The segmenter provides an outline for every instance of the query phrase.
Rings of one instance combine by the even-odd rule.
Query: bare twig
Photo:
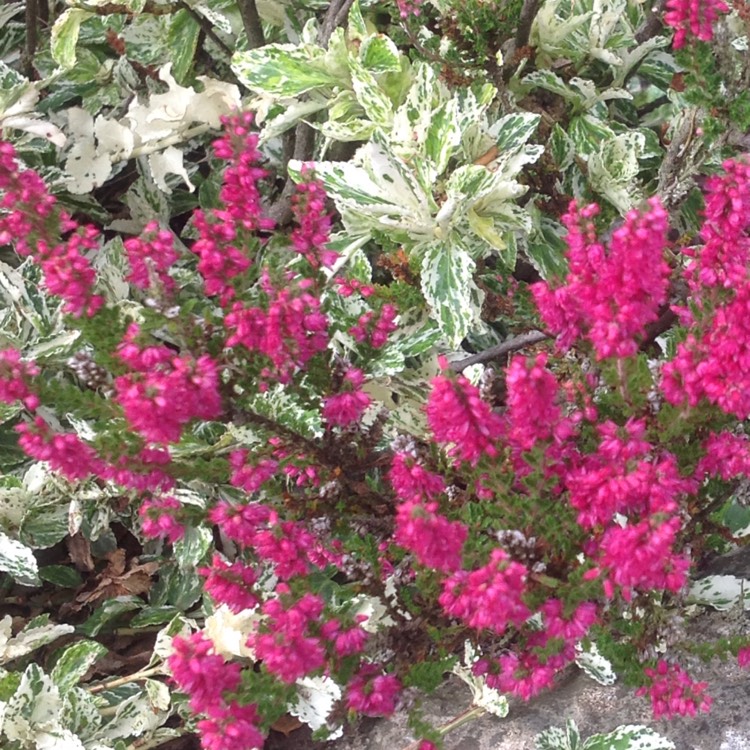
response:
[[[34,73],[33,62],[38,40],[37,20],[38,14],[38,5],[37,0],[26,0],[25,13],[25,22],[26,34],[24,60],[24,66],[26,70],[27,77],[31,79]]]
[[[542,4],[542,0],[524,0],[519,17],[518,26],[514,40],[516,51],[528,43],[532,24]]]
[[[305,123],[301,122],[295,127],[294,146],[290,157],[305,163],[313,158],[315,139],[315,130]],[[285,226],[292,218],[291,202],[295,187],[295,183],[291,177],[287,175],[287,180],[281,193],[269,210],[269,217],[273,219],[277,226]],[[286,171],[289,159],[282,165],[282,169]]]
[[[450,363],[450,369],[456,372],[461,372],[466,368],[472,365],[489,361],[503,356],[517,350],[536,344],[549,338],[549,335],[540,331],[530,331],[503,342],[478,353],[457,361]]]
[[[640,44],[653,37],[660,31],[663,25],[662,18],[662,14],[665,8],[666,0],[658,0],[652,8],[648,2],[644,4],[646,16],[645,21],[636,32],[635,37],[636,42]]]
[[[334,0],[329,6],[318,34],[317,43],[321,46],[326,46],[336,28],[343,23],[346,18],[352,4],[354,0]]]
[[[255,49],[264,46],[266,43],[262,27],[255,0],[238,0],[238,6],[248,41],[248,45],[251,49]]]

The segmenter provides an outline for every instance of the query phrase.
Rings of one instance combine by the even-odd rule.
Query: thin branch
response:
[[[542,4],[542,0],[524,0],[519,17],[518,26],[514,40],[516,50],[527,45],[529,38],[532,25],[535,18]]]
[[[322,24],[318,34],[317,43],[323,47],[327,45],[335,29],[344,22],[353,3],[353,0],[336,0],[330,3]]]
[[[282,227],[288,224],[292,218],[291,202],[295,189],[295,184],[291,176],[287,176],[287,180],[281,193],[269,210],[269,217],[275,221],[276,225]],[[310,161],[314,156],[315,136],[315,130],[306,123],[300,122],[295,129],[294,147],[292,151],[292,158],[304,162]],[[288,161],[282,165],[282,170],[286,172]]]
[[[33,63],[37,45],[38,37],[37,23],[38,9],[38,5],[37,0],[26,0],[25,11],[25,25],[26,33],[24,61],[27,76],[30,80],[33,76],[34,70]]]
[[[636,32],[635,37],[635,41],[640,44],[653,37],[661,30],[663,23],[661,17],[666,5],[666,0],[658,0],[652,8],[648,2],[644,4],[646,18],[643,24]]]
[[[238,0],[238,6],[250,49],[255,49],[264,46],[266,42],[255,0]]]
[[[454,362],[450,363],[450,369],[456,372],[461,372],[466,368],[472,365],[489,361],[526,347],[539,343],[549,338],[549,335],[540,331],[530,331],[503,342],[478,353]]]

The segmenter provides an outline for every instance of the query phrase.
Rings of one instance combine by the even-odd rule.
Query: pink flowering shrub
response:
[[[750,469],[750,448],[737,423],[750,415],[750,306],[750,166],[733,161],[707,183],[705,218],[698,247],[668,247],[668,215],[657,199],[630,213],[605,243],[595,206],[569,206],[567,275],[531,287],[540,322],[551,341],[515,355],[476,385],[442,359],[424,395],[425,434],[400,435],[374,394],[400,342],[399,310],[389,290],[347,269],[329,242],[331,223],[322,186],[307,169],[292,204],[297,227],[283,237],[265,215],[257,139],[247,114],[228,118],[214,154],[226,162],[220,208],[193,212],[186,252],[169,227],[149,223],[141,237],[126,240],[127,280],[149,304],[120,308],[99,293],[91,259],[100,247],[96,229],[75,225],[32,171],[21,169],[10,146],[0,145],[0,238],[40,264],[48,291],[60,297],[110,389],[83,389],[9,347],[0,352],[0,401],[23,408],[17,429],[21,449],[73,482],[92,480],[121,487],[118,510],[138,517],[142,537],[183,551],[205,540],[195,567],[210,607],[250,616],[241,659],[231,659],[201,631],[174,637],[170,679],[186,694],[206,750],[256,748],[308,677],[337,682],[342,695],[332,717],[392,715],[427,667],[442,675],[467,638],[481,651],[472,669],[493,688],[528,699],[555,684],[556,677],[590,640],[652,701],[655,716],[696,713],[711,707],[705,683],[695,682],[674,662],[656,661],[645,646],[659,639],[665,620],[653,601],[678,604],[716,522],[712,503]],[[675,354],[647,361],[648,331],[673,300],[677,280],[688,296],[674,307],[690,334],[675,330]],[[61,393],[75,406],[50,417]],[[70,417],[95,423],[94,438]],[[732,647],[741,665],[750,662],[746,649]],[[189,493],[197,486],[205,495],[200,503]]]

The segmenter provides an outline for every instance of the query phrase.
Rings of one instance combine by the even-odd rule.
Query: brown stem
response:
[[[294,180],[288,176],[282,192],[269,210],[269,217],[275,221],[276,225],[282,227],[290,223],[292,216],[291,203],[295,188]],[[295,159],[304,162],[310,161],[314,155],[315,137],[315,130],[306,123],[301,122],[295,127],[294,146],[291,156]],[[281,168],[285,171],[288,164],[288,159]]]
[[[549,338],[549,334],[539,331],[530,331],[503,342],[478,353],[454,362],[450,363],[450,369],[455,372],[461,372],[466,368],[472,365],[489,361],[526,347],[536,344]]]
[[[34,76],[33,60],[36,50],[38,38],[37,20],[38,12],[38,4],[37,0],[26,0],[25,13],[26,41],[25,42],[24,64],[26,75],[31,80]]]
[[[255,49],[264,46],[266,42],[255,0],[238,0],[238,6],[250,49]]]
[[[319,32],[317,42],[322,47],[327,46],[331,36],[337,27],[343,23],[346,18],[352,4],[354,0],[336,0],[330,3]]]

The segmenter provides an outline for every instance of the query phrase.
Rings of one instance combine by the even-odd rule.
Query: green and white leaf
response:
[[[457,347],[468,332],[474,320],[472,305],[473,274],[476,266],[473,260],[453,233],[443,242],[434,242],[427,247],[422,260],[421,269],[421,288],[430,309],[430,315],[437,322],[441,332],[450,347]]]
[[[348,63],[354,93],[367,118],[382,129],[390,129],[393,121],[393,107],[391,101],[379,86],[373,74],[368,70],[355,58],[349,56]]]
[[[49,623],[47,614],[31,620],[26,627],[14,636],[11,636],[12,618],[7,614],[0,623],[0,665],[26,655],[41,647],[51,643],[61,636],[74,632],[74,627],[70,625]]]
[[[65,649],[57,660],[50,676],[63,695],[73,688],[95,663],[107,653],[107,649],[102,645],[96,642],[87,640],[80,640]]]
[[[40,582],[38,575],[38,564],[30,547],[0,531],[0,570],[7,573],[21,584],[29,586],[38,586]]]
[[[614,684],[617,678],[611,663],[603,656],[602,656],[594,642],[589,642],[588,647],[578,644],[576,647],[576,655],[575,662],[589,677],[602,685],[608,686]]]
[[[139,692],[118,704],[114,717],[100,729],[96,736],[97,739],[114,740],[130,737],[139,737],[161,726],[169,716],[168,712],[154,707],[147,693]]]
[[[650,728],[642,725],[628,725],[619,727],[612,732],[604,735],[594,735],[585,741],[581,750],[675,750],[675,744]]]
[[[535,738],[534,750],[582,750],[580,739],[580,735],[575,721],[571,719],[567,719],[565,728],[551,727],[538,734]]]
[[[62,702],[57,687],[48,675],[47,676],[37,664],[29,664],[24,672],[18,687],[12,697],[7,702],[2,729],[6,738],[12,742],[19,742],[22,746],[34,742],[38,734],[54,731],[58,728]]]
[[[76,46],[78,41],[81,24],[95,14],[81,8],[67,8],[57,19],[53,25],[51,32],[50,45],[50,50],[53,60],[64,69],[71,69],[76,64]]]
[[[205,558],[213,542],[213,535],[211,529],[204,526],[190,526],[186,528],[184,536],[173,545],[175,559],[182,569],[195,569]]]
[[[693,582],[689,589],[687,601],[693,603],[711,607],[720,611],[727,611],[732,609],[742,602],[742,606],[746,610],[750,609],[750,580],[741,578],[731,575],[713,575]]]
[[[257,49],[235,52],[232,58],[231,66],[241,83],[258,94],[268,93],[283,97],[295,97],[318,88],[336,86],[348,83],[331,73],[326,67],[324,49],[312,45],[300,46],[290,44],[270,44]]]
[[[489,133],[496,141],[497,148],[502,152],[514,151],[524,146],[535,132],[541,119],[540,115],[527,112],[520,112],[506,115],[500,119],[490,127]]]

